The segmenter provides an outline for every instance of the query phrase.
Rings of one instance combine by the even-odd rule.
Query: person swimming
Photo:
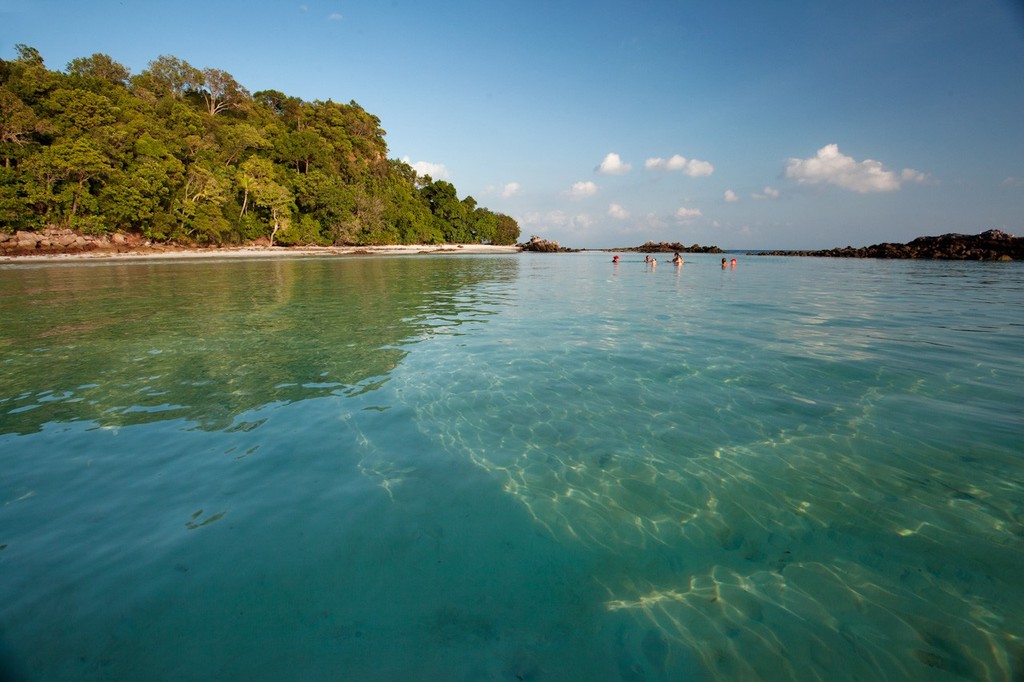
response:
[[[684,261],[683,260],[678,252],[676,252],[672,258],[672,262],[677,265],[681,265]]]
[[[618,264],[620,257],[619,255],[614,255],[612,259],[612,262],[616,264]]]

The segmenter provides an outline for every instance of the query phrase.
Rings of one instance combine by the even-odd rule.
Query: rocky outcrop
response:
[[[680,243],[654,242],[649,242],[637,247],[629,247],[618,249],[613,249],[616,251],[650,253],[672,253],[676,252],[683,253],[722,253],[722,250],[716,246],[702,246],[698,244],[694,244],[688,247]]]
[[[48,228],[39,232],[25,231],[17,231],[12,233],[0,232],[0,255],[7,256],[77,253],[96,251],[106,251],[114,253],[163,250],[170,247],[155,244],[140,236],[120,233],[93,235],[81,234],[69,229],[57,228]]]
[[[976,235],[953,233],[937,236],[919,237],[907,243],[883,243],[865,247],[856,248],[849,246],[824,250],[800,251],[776,251],[752,253],[747,255],[773,255],[860,258],[1007,261],[1024,259],[1024,238],[1014,236],[998,230],[989,230]]]
[[[527,242],[516,245],[523,251],[542,252],[576,252],[580,249],[572,249],[560,246],[557,241],[548,241],[536,236],[531,236],[531,239]]]

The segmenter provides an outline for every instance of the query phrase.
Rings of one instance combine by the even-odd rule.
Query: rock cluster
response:
[[[619,249],[615,249],[616,251],[649,253],[672,253],[676,252],[683,253],[722,253],[722,250],[716,246],[702,246],[698,244],[694,244],[688,247],[681,243],[653,242],[649,241],[642,245],[637,247],[628,247]]]
[[[800,251],[777,251],[754,253],[748,255],[772,255],[865,258],[1007,261],[1024,259],[1024,238],[1014,236],[998,230],[989,230],[976,235],[953,233],[937,236],[919,237],[905,244],[895,243],[883,243],[865,247],[856,248],[849,246],[824,250]]]
[[[153,244],[148,240],[139,236],[119,233],[96,235],[81,234],[69,229],[55,228],[48,228],[40,232],[18,231],[12,233],[0,232],[0,255],[8,256],[74,253],[93,251],[108,251],[113,253],[134,251],[157,250],[161,248]]]
[[[530,241],[523,243],[517,245],[522,251],[545,252],[576,252],[580,250],[576,249],[572,249],[560,246],[558,242],[545,240],[537,236],[531,236]]]

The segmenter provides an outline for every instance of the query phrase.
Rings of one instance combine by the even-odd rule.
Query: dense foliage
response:
[[[453,184],[419,175],[407,163],[388,158],[381,121],[356,103],[306,102],[273,89],[251,94],[228,73],[212,68],[199,69],[173,56],[160,56],[137,76],[104,54],[72,60],[63,72],[48,70],[38,50],[19,44],[18,59],[0,62],[0,230],[34,230],[49,226],[69,227],[85,233],[132,232],[157,240],[209,243],[239,243],[265,238],[279,244],[516,243],[520,230],[514,218],[479,207],[471,196],[460,200]]]

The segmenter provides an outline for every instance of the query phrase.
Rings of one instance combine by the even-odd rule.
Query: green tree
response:
[[[122,86],[126,85],[130,75],[130,70],[107,55],[98,52],[87,58],[77,58],[68,63],[66,70],[68,74],[85,79],[91,79],[109,84]]]
[[[303,174],[308,173],[312,165],[326,163],[329,153],[325,140],[316,132],[312,130],[299,130],[286,132],[278,137],[274,144],[274,150],[277,160],[293,165],[296,171]]]
[[[463,243],[473,241],[466,222],[466,206],[458,200],[456,188],[450,182],[439,180],[431,182],[423,187],[421,194],[427,201],[435,221],[436,229],[442,234],[444,241],[451,243]]]
[[[249,209],[250,204],[266,213],[269,219],[270,232],[269,237],[272,246],[277,232],[288,227],[292,218],[292,210],[294,206],[294,200],[290,191],[275,180],[273,164],[268,160],[254,157],[247,160],[241,165],[239,176],[244,196],[242,207],[243,214]]]
[[[179,189],[171,206],[177,218],[177,231],[180,236],[207,242],[220,242],[230,226],[223,214],[223,206],[227,203],[230,181],[222,171],[212,170],[198,163],[193,163],[184,171],[184,180]]]
[[[219,148],[226,156],[224,162],[229,165],[236,163],[245,156],[247,152],[259,150],[268,149],[271,145],[263,131],[248,123],[242,122],[225,126],[218,132]]]
[[[134,81],[135,86],[146,89],[159,97],[165,96],[181,100],[186,94],[199,88],[203,80],[203,76],[201,72],[186,61],[169,55],[162,55],[149,63],[147,68]]]
[[[45,103],[45,107],[55,125],[69,136],[78,136],[115,123],[118,119],[118,112],[109,98],[83,89],[60,88],[54,91]]]
[[[303,118],[305,111],[302,100],[296,97],[290,97],[277,90],[264,90],[253,93],[253,99],[256,104],[269,112],[292,130],[303,130]]]
[[[354,198],[351,189],[342,183],[338,177],[329,174],[323,170],[314,168],[309,173],[296,176],[293,183],[298,213],[312,216],[320,224],[322,238],[332,243],[346,243],[347,235],[343,234],[342,226],[350,217],[354,209]]]
[[[37,50],[23,44],[19,44],[15,46],[19,55],[18,59],[8,62],[4,62],[5,85],[28,106],[33,106],[43,98],[55,84],[57,76],[46,69],[43,59]]]
[[[16,44],[15,47],[18,54],[18,61],[23,63],[28,66],[43,68],[45,67],[43,58],[37,49],[24,44]]]
[[[509,216],[502,214],[497,214],[497,228],[494,243],[501,245],[512,245],[517,244],[520,236],[520,229],[517,221]]]
[[[469,217],[470,229],[475,242],[486,243],[495,243],[497,238],[498,224],[498,216],[489,210],[482,208],[476,208]]]
[[[35,175],[37,181],[33,197],[44,205],[44,215],[56,218],[57,222],[68,224],[78,212],[79,205],[88,194],[87,182],[101,178],[112,170],[108,160],[91,140],[85,137],[69,140],[62,140],[44,149],[26,162]]]
[[[17,151],[28,143],[31,135],[39,130],[39,122],[34,112],[4,85],[0,85],[0,143],[4,159],[4,167],[10,167],[13,159],[17,157]]]
[[[13,167],[0,167],[0,231],[12,231],[19,229],[34,227],[35,216],[30,203],[27,198],[28,193],[25,187],[26,174],[17,172]]]
[[[218,69],[206,68],[201,71],[201,79],[195,84],[199,93],[206,105],[208,113],[212,116],[228,109],[240,109],[247,105],[251,98],[247,90],[243,87],[228,73]]]
[[[174,224],[171,218],[172,204],[175,188],[184,183],[184,165],[167,150],[166,146],[147,132],[142,134],[134,145],[132,161],[122,169],[116,170],[105,183],[100,198],[101,211],[111,226],[116,229],[136,231],[150,238],[164,240],[174,232]]]

